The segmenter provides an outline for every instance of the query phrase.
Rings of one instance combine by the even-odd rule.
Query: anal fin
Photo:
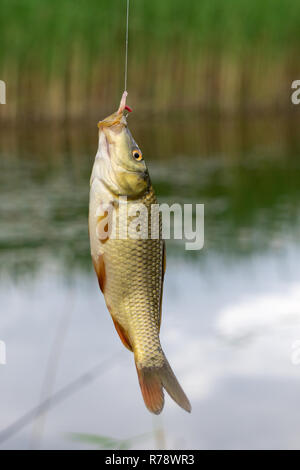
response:
[[[124,329],[112,316],[113,321],[117,332],[118,332],[120,338],[124,346],[131,351],[133,351],[133,350],[127,335]]]

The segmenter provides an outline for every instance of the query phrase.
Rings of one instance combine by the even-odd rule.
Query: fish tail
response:
[[[159,371],[160,369],[153,367],[141,367],[136,364],[137,372],[140,386],[144,402],[149,411],[155,414],[160,414],[164,406],[164,396],[162,384],[160,377]]]
[[[171,368],[164,354],[164,364],[159,367],[144,367],[136,363],[136,367],[141,390],[145,404],[149,411],[155,414],[160,414],[164,405],[164,394],[163,389],[165,389],[172,399],[181,407],[188,412],[191,412],[191,406],[189,401]]]

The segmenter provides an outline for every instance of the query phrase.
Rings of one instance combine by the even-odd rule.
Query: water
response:
[[[299,210],[300,142],[295,121],[268,119],[237,121],[180,117],[139,121],[132,115],[131,128],[144,153],[160,201],[205,203],[205,247],[200,252],[185,252],[183,243],[168,241],[161,338],[166,354],[192,403],[192,415],[185,413],[168,398],[161,418],[152,417],[144,408],[131,355],[121,344],[114,329],[91,266],[87,226],[89,177],[97,144],[96,127],[34,127],[0,130],[0,215],[1,219],[0,248],[1,302],[0,339],[6,342],[8,364],[0,366],[1,393],[0,408],[0,429],[4,429],[37,405],[42,398],[54,393],[102,361],[107,367],[93,380],[57,404],[53,402],[45,417],[30,423],[1,444],[1,448],[94,448],[92,444],[74,441],[69,433],[89,433],[124,439],[150,432],[132,443],[132,448],[155,448],[164,444],[169,448],[299,448],[300,429],[299,408],[300,367],[297,363],[300,335],[300,285]],[[159,440],[152,431],[160,427],[162,436]]]

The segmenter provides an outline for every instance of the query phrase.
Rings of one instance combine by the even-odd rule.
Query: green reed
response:
[[[141,109],[172,110],[174,106],[174,96],[178,97],[176,107],[228,110],[251,106],[265,108],[284,103],[283,79],[297,79],[298,70],[297,59],[300,47],[300,2],[296,0],[162,0],[130,0],[129,69],[128,86],[133,102],[139,102]],[[0,19],[0,78],[7,81],[8,105],[0,109],[0,118],[78,118],[97,113],[99,106],[104,110],[109,109],[119,96],[123,85],[126,0],[2,0]]]

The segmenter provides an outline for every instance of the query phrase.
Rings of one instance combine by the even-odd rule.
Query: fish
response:
[[[89,221],[89,234],[92,260],[100,288],[104,296],[107,308],[110,313],[116,330],[124,346],[133,353],[141,391],[147,410],[158,415],[164,407],[164,389],[173,400],[187,412],[191,411],[190,403],[171,368],[160,343],[160,331],[162,312],[163,285],[166,266],[166,257],[165,242],[162,238],[162,227],[160,213],[157,225],[157,235],[153,237],[136,237],[129,227],[133,219],[130,211],[136,204],[144,206],[148,215],[153,205],[158,204],[142,152],[132,136],[127,124],[128,113],[132,111],[126,104],[127,92],[124,91],[118,110],[98,123],[99,133],[99,144],[92,171],[90,182]],[[143,229],[150,230],[152,218],[148,217],[140,223]],[[128,227],[125,238],[119,235],[125,222]]]

